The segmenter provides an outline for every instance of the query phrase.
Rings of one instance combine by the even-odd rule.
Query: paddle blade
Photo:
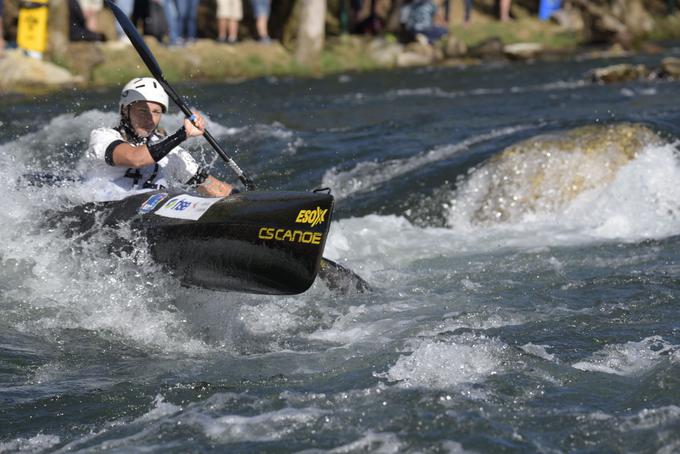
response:
[[[118,22],[129,39],[150,71],[156,79],[162,79],[162,72],[160,67],[152,53],[135,27],[125,13],[114,3],[110,0],[104,0],[112,11]]]
[[[361,293],[369,292],[372,290],[371,285],[353,271],[329,259],[322,258],[318,274],[319,278],[324,281],[330,290],[341,293],[352,293],[356,292]]]

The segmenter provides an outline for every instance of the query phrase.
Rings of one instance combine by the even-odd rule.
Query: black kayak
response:
[[[67,226],[82,232],[97,226],[116,226],[123,222],[130,222],[132,228],[143,233],[148,240],[152,256],[186,284],[215,289],[264,294],[288,295],[302,293],[312,285],[319,271],[333,209],[333,197],[327,192],[264,192],[250,191],[223,198],[202,198],[188,194],[156,191],[131,196],[119,201],[88,203],[59,216],[62,224],[70,219]]]

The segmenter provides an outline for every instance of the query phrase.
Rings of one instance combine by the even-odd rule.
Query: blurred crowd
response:
[[[151,35],[170,46],[180,46],[192,43],[200,36],[206,36],[199,29],[198,13],[199,9],[199,0],[115,0],[116,5],[147,35]],[[253,15],[258,41],[262,43],[271,43],[268,27],[272,0],[216,0],[214,15],[218,30],[217,41],[224,43],[234,43],[238,41],[239,22],[244,18],[243,1],[247,1]],[[93,41],[106,39],[98,30],[97,18],[104,5],[103,0],[69,0],[71,31],[70,36],[72,41],[82,40]],[[119,39],[125,40],[124,34],[119,24],[115,23]]]
[[[236,43],[241,39],[240,34],[264,44],[272,42],[269,30],[272,7],[271,0],[114,0],[116,4],[144,34],[154,36],[161,42],[169,46],[179,46],[191,44],[198,38],[211,38],[226,44]],[[459,0],[328,0],[329,9],[342,23],[342,33],[379,34],[385,32],[388,15],[399,15],[399,34],[406,39],[425,39],[432,42],[445,36],[448,29],[451,7],[450,3]],[[67,0],[70,28],[69,35],[70,41],[105,41],[106,36],[100,23],[102,10],[107,8],[102,0]],[[511,0],[497,0],[499,20],[509,20]],[[468,23],[474,0],[460,0],[464,5],[463,25]],[[201,5],[211,11],[210,23],[199,21],[198,12]],[[16,3],[11,11],[16,16],[17,6],[25,0],[0,0],[0,19],[2,19],[3,3]],[[279,9],[291,13],[293,0],[273,0],[290,5]],[[122,42],[126,39],[120,27],[116,22],[117,36]],[[0,50],[4,47],[2,20],[0,20]],[[4,20],[16,24],[16,17]],[[274,16],[274,20],[282,19]]]
[[[264,44],[270,43],[270,20],[279,25],[291,15],[296,0],[274,0],[275,7],[279,7],[272,19],[272,0],[114,0],[117,5],[145,34],[154,36],[161,42],[169,46],[179,46],[191,44],[198,38],[210,38],[226,44],[233,44],[243,38],[239,34]],[[455,21],[465,27],[469,23],[473,7],[488,6],[489,1],[475,0],[481,4],[476,6],[474,0],[327,0],[330,15],[339,19],[341,33],[380,34],[386,31],[397,34],[403,42],[416,41],[433,43],[445,37]],[[70,22],[69,36],[72,41],[102,41],[106,38],[98,21],[105,6],[103,0],[67,0]],[[3,6],[13,5],[12,13],[16,13],[18,3],[29,0],[0,0],[0,52],[4,48],[7,28],[3,29]],[[512,0],[495,0],[495,12],[499,21],[511,21]],[[541,10],[558,7],[571,0],[535,0]],[[454,2],[460,2],[456,11],[461,11],[461,18],[451,18]],[[667,0],[670,13],[676,9],[678,0]],[[118,40],[126,39],[120,27],[116,22]],[[5,25],[12,23],[16,25],[16,17],[4,18]],[[203,11],[209,11],[207,21],[204,13],[199,21],[199,10],[202,6]]]

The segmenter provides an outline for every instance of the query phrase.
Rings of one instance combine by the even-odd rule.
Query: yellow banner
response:
[[[48,6],[49,0],[33,0],[29,1],[21,1],[20,6],[18,19],[17,42],[18,46],[23,50],[42,53],[46,51],[48,28]]]

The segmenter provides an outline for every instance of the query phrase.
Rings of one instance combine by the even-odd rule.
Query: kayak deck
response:
[[[141,232],[147,237],[153,257],[186,284],[213,289],[283,295],[303,293],[311,286],[318,272],[330,224],[333,207],[333,196],[322,192],[262,192],[250,191],[219,199],[201,198],[182,193],[152,192],[136,195],[117,201],[81,205],[68,214],[79,219],[79,229],[96,228],[96,225],[113,226],[129,220],[132,228]]]

